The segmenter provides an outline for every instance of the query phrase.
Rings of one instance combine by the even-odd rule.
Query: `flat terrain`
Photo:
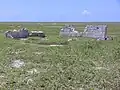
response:
[[[73,40],[69,42],[67,38],[60,38],[59,35],[60,28],[67,23],[0,23],[0,90],[120,90],[120,23],[107,23],[108,25],[108,35],[113,37],[113,40],[105,41],[97,41],[93,39],[79,38],[77,40]],[[22,27],[25,27],[30,30],[40,30],[44,31],[48,38],[44,40],[40,40],[40,38],[30,38],[27,40],[17,40],[5,38],[4,33],[6,31],[12,29],[19,29],[21,24]],[[24,62],[24,66],[23,66],[19,68],[12,67],[12,62],[17,60],[21,60],[20,61]],[[78,31],[83,31],[84,27],[87,23],[68,23],[70,24],[74,24],[76,27]],[[62,46],[49,46],[54,44],[60,45],[64,45]],[[99,24],[97,23],[88,23],[90,24]],[[99,23],[104,25],[105,23]]]

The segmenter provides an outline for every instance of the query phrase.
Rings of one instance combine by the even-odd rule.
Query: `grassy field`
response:
[[[120,90],[120,23],[107,23],[109,28],[108,29],[108,35],[114,37],[112,41],[98,41],[91,39],[81,38],[68,42],[67,39],[61,38],[59,36],[59,32],[60,28],[66,23],[11,23],[0,23],[0,90]],[[30,38],[27,40],[17,40],[9,39],[4,37],[4,32],[9,29],[16,29],[20,28],[19,25],[21,25],[24,27],[28,28],[30,30],[40,30],[44,31],[47,36],[47,40],[41,40],[38,38]],[[20,60],[24,62],[26,64],[20,68],[15,68],[11,67],[11,63],[16,60]],[[70,24],[74,24],[79,31],[83,31],[84,27],[87,23],[72,23]],[[60,44],[64,45],[60,47],[54,47],[48,46],[52,44]],[[13,24],[13,26],[9,25]]]

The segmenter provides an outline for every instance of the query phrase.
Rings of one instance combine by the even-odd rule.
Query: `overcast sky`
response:
[[[97,21],[104,21],[108,22],[110,21],[115,22],[120,21],[120,0],[0,0],[0,21],[32,21],[43,22],[56,21],[61,22],[65,21],[78,22],[83,22],[90,21],[88,22]]]

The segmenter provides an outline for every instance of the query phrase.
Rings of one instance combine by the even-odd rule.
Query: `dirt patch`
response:
[[[64,46],[62,45],[48,45],[52,47],[59,46]]]

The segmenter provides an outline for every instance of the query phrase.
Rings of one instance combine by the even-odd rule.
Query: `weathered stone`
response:
[[[80,36],[80,34],[77,30],[76,32],[76,28],[71,25],[66,25],[62,28],[61,29],[59,35],[63,37],[75,37]]]
[[[29,34],[28,30],[23,28],[23,29],[16,31],[18,30],[11,31],[7,31],[5,32],[5,36],[8,38],[13,38],[17,39],[22,38],[26,38],[30,35]]]
[[[107,25],[87,25],[85,28],[82,36],[84,37],[88,37],[98,39],[105,40],[107,37],[107,27],[108,29]]]

